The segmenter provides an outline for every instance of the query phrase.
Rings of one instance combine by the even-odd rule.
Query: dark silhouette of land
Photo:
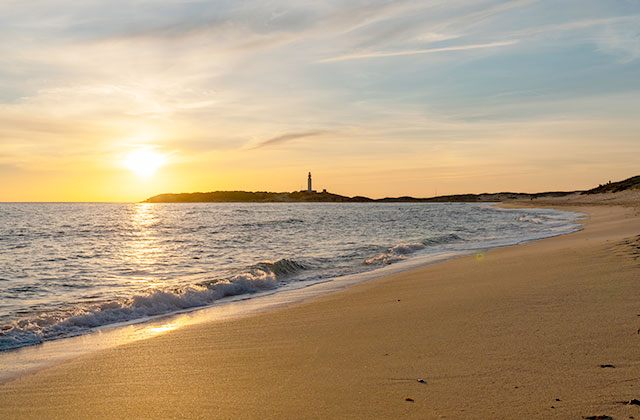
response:
[[[542,198],[562,197],[572,194],[586,194],[611,193],[634,189],[640,189],[640,176],[636,176],[619,182],[611,182],[586,191],[558,191],[535,193],[519,193],[509,192],[449,195],[425,198],[417,198],[408,196],[373,199],[362,196],[349,197],[331,193],[325,191],[321,192],[298,191],[294,192],[265,192],[223,191],[168,194],[161,194],[149,198],[144,202],[153,203],[182,203],[205,202],[260,202],[264,203],[287,202],[407,202],[497,202],[512,200],[532,200]]]
[[[590,190],[584,191],[581,193],[584,194],[614,193],[634,189],[640,189],[640,176],[636,176],[629,178],[622,181],[614,182],[609,181],[608,183],[599,185],[599,186]]]

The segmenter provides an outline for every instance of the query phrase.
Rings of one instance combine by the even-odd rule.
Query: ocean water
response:
[[[577,214],[546,209],[500,209],[488,204],[435,203],[431,204],[347,203],[212,204],[15,204],[0,204],[0,350],[8,350],[89,332],[106,325],[147,319],[151,317],[212,305],[232,296],[250,297],[256,293],[301,287],[341,276],[370,271],[419,256],[454,255],[572,232],[578,229]]]

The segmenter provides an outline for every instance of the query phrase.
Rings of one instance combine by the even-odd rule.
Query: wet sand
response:
[[[241,418],[578,418],[596,415],[640,418],[640,407],[621,403],[640,396],[640,215],[634,207],[584,205],[568,208],[589,214],[584,230],[577,233],[464,257],[367,282],[320,298],[244,318],[188,326],[149,339],[94,353],[0,384],[0,418],[126,418],[130,417]]]

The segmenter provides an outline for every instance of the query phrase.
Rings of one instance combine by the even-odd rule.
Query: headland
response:
[[[611,182],[589,190],[565,191],[553,191],[534,193],[509,192],[449,195],[419,198],[409,196],[391,197],[376,199],[363,196],[345,196],[324,191],[320,192],[315,191],[309,186],[308,190],[289,192],[271,192],[225,191],[182,193],[171,193],[156,195],[143,201],[149,203],[183,203],[206,202],[246,202],[257,203],[298,202],[362,202],[367,203],[376,202],[380,203],[391,202],[407,202],[411,203],[420,202],[500,202],[516,200],[530,200],[551,199],[584,195],[589,196],[594,194],[613,193],[640,188],[640,175],[617,182]]]

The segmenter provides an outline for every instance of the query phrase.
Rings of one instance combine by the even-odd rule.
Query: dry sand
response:
[[[0,385],[0,418],[33,417],[41,418],[164,417],[207,418],[508,418],[578,418],[604,414],[619,418],[640,418],[640,407],[619,403],[640,397],[640,219],[636,208],[612,206],[575,208],[590,214],[583,232],[492,251],[483,255],[460,258],[362,284],[311,301],[236,320],[212,322],[182,328],[163,335],[85,356]]]
[[[538,206],[543,205],[559,207],[564,206],[589,205],[620,205],[639,208],[640,204],[640,189],[634,189],[615,193],[591,194],[583,194],[575,193],[567,196],[551,198],[549,197],[532,200],[528,202],[518,202],[521,204],[534,205]]]

